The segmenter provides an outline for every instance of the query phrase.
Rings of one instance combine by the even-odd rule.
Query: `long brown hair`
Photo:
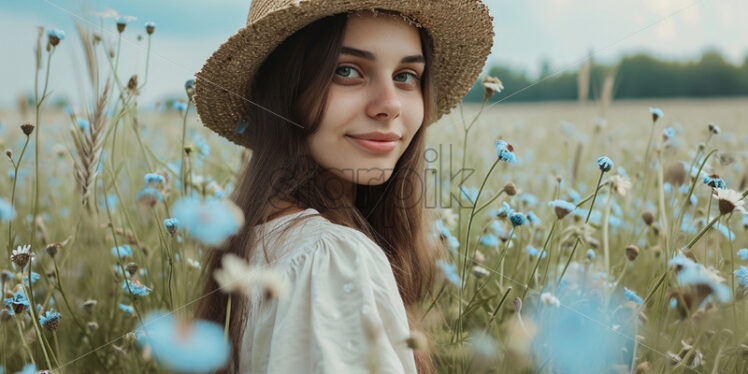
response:
[[[244,212],[245,224],[241,231],[219,248],[206,251],[206,283],[195,312],[196,317],[224,324],[229,296],[221,291],[212,274],[221,264],[221,257],[228,252],[247,259],[257,243],[252,227],[267,221],[272,211],[269,201],[289,201],[301,208],[313,208],[330,221],[361,231],[381,247],[389,260],[407,313],[411,329],[420,329],[419,303],[433,285],[436,259],[442,256],[443,248],[432,243],[428,238],[424,205],[423,173],[424,169],[425,128],[436,116],[436,101],[432,71],[433,51],[432,39],[424,28],[418,28],[426,66],[421,82],[424,102],[424,122],[397,163],[391,177],[380,185],[356,185],[356,197],[353,203],[330,194],[322,178],[324,171],[310,156],[306,138],[317,129],[322,117],[328,91],[341,49],[347,13],[342,13],[315,21],[290,36],[266,58],[246,94],[250,99],[243,116],[249,124],[245,131],[251,142],[252,154],[242,170],[231,198]],[[220,373],[237,373],[243,334],[247,320],[248,297],[235,294],[232,298],[229,326],[232,355],[228,366]],[[433,360],[427,351],[415,350],[414,354],[419,374],[435,372]],[[284,118],[303,125],[303,129],[287,122]],[[400,14],[392,11],[377,10],[382,13]]]

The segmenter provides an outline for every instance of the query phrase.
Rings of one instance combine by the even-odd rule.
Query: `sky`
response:
[[[152,40],[148,83],[140,97],[140,103],[149,103],[184,94],[183,83],[197,72],[205,61],[227,38],[245,25],[250,1],[234,0],[187,1],[165,0],[154,1],[136,0],[3,0],[0,4],[0,107],[14,106],[18,95],[33,92],[34,78],[34,45],[38,26],[59,28],[66,32],[66,37],[53,56],[49,84],[54,96],[65,97],[74,105],[88,101],[86,70],[83,50],[75,28],[75,19],[87,27],[98,29],[109,44],[116,45],[115,18],[102,18],[101,14],[114,13],[133,17],[122,37],[120,69],[121,81],[136,73],[142,81],[145,67],[146,39],[137,40],[138,35],[145,37],[144,24],[150,21],[158,24]],[[717,49],[730,63],[741,64],[748,54],[748,24],[740,16],[748,13],[748,1],[739,0],[483,0],[493,18],[494,43],[484,71],[494,64],[509,66],[535,77],[539,72],[542,59],[550,61],[553,74],[573,70],[592,53],[596,62],[611,63],[624,56],[642,52],[667,60],[696,61],[706,49]]]

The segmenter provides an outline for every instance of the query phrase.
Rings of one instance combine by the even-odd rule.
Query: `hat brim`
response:
[[[422,2],[415,0],[363,0],[352,3],[347,1],[303,1],[271,13],[240,29],[218,48],[208,59],[196,77],[194,99],[198,115],[205,126],[238,145],[248,147],[249,141],[240,121],[247,106],[252,104],[245,95],[258,68],[268,55],[290,35],[307,25],[323,17],[343,12],[376,8],[390,9],[412,16],[428,30],[433,40],[434,52],[432,71],[436,78],[437,107],[437,120],[452,110],[470,89],[480,74],[492,47],[494,34],[492,25],[493,17],[489,14],[487,6],[478,0],[431,0]]]

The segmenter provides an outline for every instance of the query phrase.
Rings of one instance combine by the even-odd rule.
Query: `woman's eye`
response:
[[[404,72],[406,73],[401,73],[396,76],[405,76],[409,75],[413,78],[407,83],[415,83],[421,79],[414,73],[408,72]]]
[[[336,73],[342,70],[344,70],[342,71],[349,70],[348,74],[341,75],[342,76],[348,78],[351,76],[347,75],[352,73],[350,72],[357,73],[357,71],[351,67],[349,66],[341,66],[336,69]]]
[[[415,84],[420,81],[420,77],[416,73],[410,72],[403,72],[395,76],[398,81],[406,83]],[[336,75],[340,76],[344,78],[355,78],[358,71],[350,66],[341,66],[336,69]],[[411,78],[409,81],[406,76],[410,76]],[[405,79],[401,78],[399,77],[405,77]]]

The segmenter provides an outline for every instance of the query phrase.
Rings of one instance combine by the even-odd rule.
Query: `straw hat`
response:
[[[492,17],[486,5],[478,0],[252,0],[246,26],[241,28],[216,50],[196,75],[194,99],[198,115],[207,127],[237,144],[248,147],[246,121],[242,119],[250,100],[244,96],[258,68],[268,55],[290,35],[314,21],[337,13],[378,8],[397,11],[411,18],[427,30],[433,40],[434,56],[432,70],[436,84],[438,112],[436,120],[452,110],[475,83],[484,65],[493,43]]]

